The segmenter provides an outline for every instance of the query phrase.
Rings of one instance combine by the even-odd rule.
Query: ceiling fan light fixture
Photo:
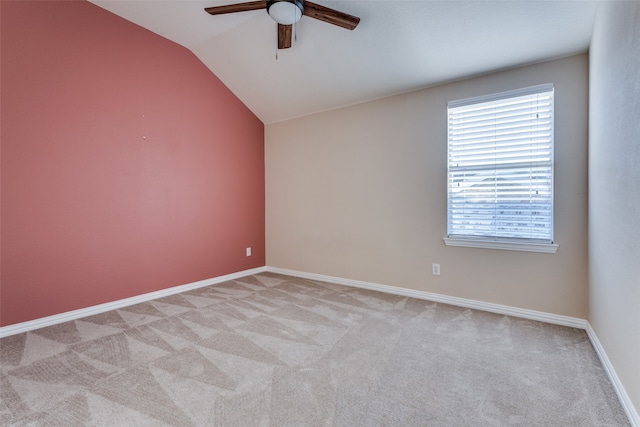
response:
[[[303,14],[304,7],[302,1],[298,0],[271,0],[267,2],[267,13],[278,23],[284,25],[291,25],[299,21]]]

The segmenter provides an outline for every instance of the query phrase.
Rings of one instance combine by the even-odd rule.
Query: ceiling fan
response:
[[[210,7],[203,9],[210,14],[215,15],[263,9],[267,9],[267,12],[278,24],[277,34],[278,38],[278,49],[286,49],[291,47],[292,43],[292,25],[300,20],[303,15],[307,16],[341,27],[351,30],[355,29],[359,22],[360,18],[308,1],[302,0],[266,0],[262,1],[253,1],[228,5]]]

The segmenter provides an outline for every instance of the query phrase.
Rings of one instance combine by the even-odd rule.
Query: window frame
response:
[[[555,147],[555,126],[554,119],[555,113],[552,112],[550,121],[552,129],[551,136],[551,169],[550,173],[551,183],[551,190],[550,241],[517,237],[477,236],[458,234],[449,236],[451,215],[450,208],[450,151],[451,147],[449,127],[450,109],[508,99],[523,96],[551,92],[554,97],[551,104],[553,112],[555,108],[555,89],[553,84],[542,84],[513,90],[458,100],[448,102],[447,107],[447,215],[447,236],[443,239],[446,246],[452,246],[508,250],[549,253],[556,253],[559,245],[554,242],[554,213],[555,209],[554,196],[555,183],[554,179],[555,161],[554,157]]]

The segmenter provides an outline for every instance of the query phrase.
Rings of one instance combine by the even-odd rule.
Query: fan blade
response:
[[[216,15],[230,13],[248,11],[262,9],[266,9],[266,0],[264,1],[256,1],[234,4],[219,6],[210,7],[203,9],[208,13],[212,15]]]
[[[323,6],[308,1],[304,1],[304,15],[335,25],[351,30],[355,29],[360,21],[360,18]]]
[[[278,24],[278,49],[286,49],[292,47],[292,25],[286,25]]]

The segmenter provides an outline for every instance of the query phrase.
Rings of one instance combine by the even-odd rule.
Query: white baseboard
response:
[[[361,281],[298,271],[272,267],[266,267],[266,271],[280,274],[355,287],[426,300],[457,306],[475,309],[483,311],[523,318],[559,325],[585,329],[587,324],[586,320],[572,317],[525,309],[475,300],[404,288]]]
[[[620,380],[611,362],[608,357],[595,332],[589,323],[587,323],[586,331],[595,350],[614,388],[623,407],[633,427],[640,427],[640,416]]]
[[[132,297],[80,309],[54,315],[16,324],[0,327],[0,338],[49,326],[69,321],[144,302],[207,286],[213,285],[266,271],[266,267],[259,267],[252,269],[246,270],[226,275],[178,286],[173,287],[139,295]]]
[[[595,333],[587,320],[537,311],[496,304],[416,290],[361,281],[273,267],[266,267],[266,271],[291,276],[361,288],[437,302],[495,313],[517,317],[586,330],[589,338],[606,371],[624,409],[633,427],[640,427],[640,417],[625,389],[618,377]]]

